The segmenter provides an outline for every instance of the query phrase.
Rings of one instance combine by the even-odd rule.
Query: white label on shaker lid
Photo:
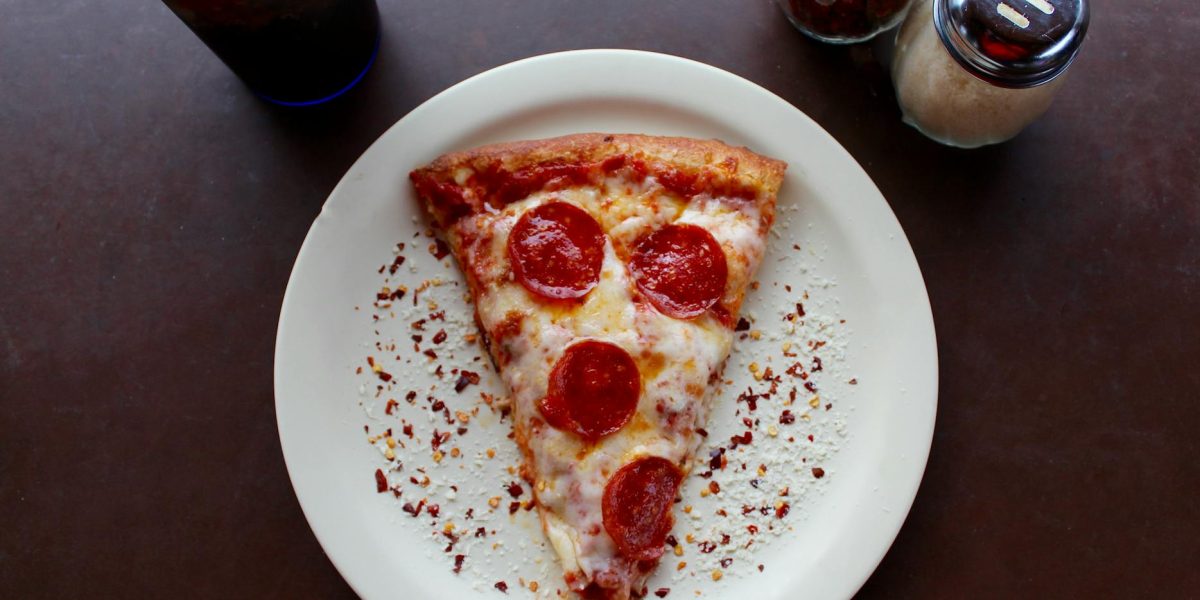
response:
[[[1018,27],[1024,29],[1028,27],[1030,22],[1026,17],[1005,3],[1000,3],[997,8],[998,13],[1006,19]]]
[[[1032,5],[1041,11],[1045,14],[1049,15],[1054,12],[1054,7],[1045,0],[1025,0],[1027,3]]]

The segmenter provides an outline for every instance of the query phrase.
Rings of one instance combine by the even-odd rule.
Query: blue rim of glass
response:
[[[379,50],[381,38],[381,33],[376,36],[373,50],[366,64],[360,72],[347,85],[335,92],[319,99],[304,101],[287,101],[276,99],[260,93],[254,92],[259,98],[270,103],[283,106],[294,107],[312,106],[324,103],[332,100],[344,94],[356,86],[365,76],[375,61]]]

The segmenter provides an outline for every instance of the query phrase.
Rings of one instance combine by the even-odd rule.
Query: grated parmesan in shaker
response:
[[[898,33],[892,73],[898,99],[905,121],[932,139],[948,145],[969,148],[1002,142],[1015,136],[1047,110],[1085,36],[1089,17],[1088,0],[923,0],[915,5]]]

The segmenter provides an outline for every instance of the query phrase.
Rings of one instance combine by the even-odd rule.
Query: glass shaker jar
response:
[[[920,0],[899,30],[891,73],[905,121],[932,139],[947,145],[969,148],[1002,142],[1014,137],[1048,109],[1084,39],[1089,19],[1088,0]]]
[[[829,43],[846,44],[865,41],[894,26],[902,20],[912,0],[776,0],[792,24],[803,33],[817,40]]]

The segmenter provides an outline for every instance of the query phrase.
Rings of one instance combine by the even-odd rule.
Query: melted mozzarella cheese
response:
[[[694,430],[703,426],[708,414],[708,382],[719,373],[732,345],[732,331],[707,314],[692,320],[680,320],[660,314],[650,304],[634,302],[635,285],[617,248],[630,248],[639,237],[669,222],[695,223],[711,232],[730,258],[726,298],[744,289],[763,252],[759,213],[752,203],[697,197],[688,202],[665,196],[651,178],[637,184],[611,177],[600,189],[588,188],[537,193],[494,214],[477,215],[475,226],[491,234],[477,251],[493,258],[477,275],[481,283],[476,300],[479,317],[486,332],[494,332],[514,314],[521,315],[519,330],[496,341],[511,359],[501,372],[513,395],[514,416],[532,451],[532,468],[543,487],[536,488],[547,535],[567,572],[581,572],[588,578],[612,568],[618,558],[616,547],[603,528],[602,503],[605,486],[613,472],[636,458],[647,455],[660,456],[689,469],[699,439]],[[512,277],[506,254],[507,236],[522,212],[549,201],[569,202],[592,214],[608,234],[599,282],[580,305],[555,305],[541,302]],[[643,391],[633,419],[625,428],[590,445],[573,434],[550,427],[541,420],[537,402],[546,394],[550,371],[567,346],[587,337],[621,346],[632,356],[643,378]]]

